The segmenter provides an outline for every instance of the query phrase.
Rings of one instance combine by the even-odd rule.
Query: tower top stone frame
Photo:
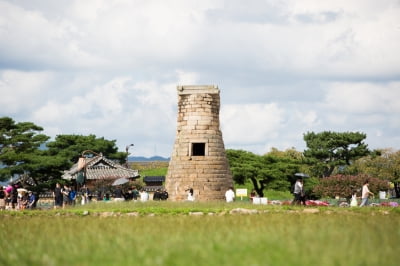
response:
[[[192,188],[194,193],[194,197],[196,201],[204,201],[223,200],[226,190],[233,185],[232,175],[230,171],[227,159],[219,121],[220,99],[220,91],[218,87],[213,85],[187,85],[183,86],[177,86],[178,102],[178,111],[176,137],[173,150],[169,164],[168,171],[166,178],[166,188],[172,201],[182,201],[187,199],[188,189]]]

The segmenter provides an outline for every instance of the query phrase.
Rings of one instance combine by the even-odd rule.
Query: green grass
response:
[[[262,206],[239,202],[231,204],[212,202],[214,203],[129,202],[131,203],[106,203],[92,204],[64,210],[12,212],[0,212],[0,265],[204,265],[398,265],[398,241],[400,234],[398,223],[400,216],[399,208],[319,208],[320,212],[313,214],[304,212],[304,208],[292,206]],[[254,208],[261,211],[257,214],[228,214],[232,208]],[[98,214],[104,212],[115,212],[113,217],[102,217]],[[198,211],[204,212],[203,216],[192,216],[187,214]],[[138,213],[138,216],[127,216],[132,212]],[[89,215],[82,215],[85,210],[89,211]]]
[[[265,197],[272,200],[289,200],[293,199],[293,195],[291,192],[287,191],[283,192],[283,191],[270,190],[266,190],[265,193]]]
[[[148,169],[140,171],[140,175],[144,177],[145,176],[166,176],[168,167],[167,169],[167,166],[166,168],[162,168]]]

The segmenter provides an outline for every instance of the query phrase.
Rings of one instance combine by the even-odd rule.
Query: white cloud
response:
[[[251,1],[245,4],[241,1],[157,1],[100,0],[76,1],[61,0],[55,1],[0,1],[0,114],[26,121],[30,120],[45,128],[49,134],[94,134],[117,140],[122,149],[128,143],[134,142],[136,154],[151,154],[155,150],[166,157],[170,155],[175,135],[177,98],[176,85],[211,84],[221,87],[221,122],[226,146],[247,149],[260,153],[266,152],[272,147],[280,148],[303,147],[302,134],[308,131],[333,130],[337,131],[358,130],[368,133],[368,140],[375,145],[397,145],[400,125],[400,108],[396,101],[400,95],[400,55],[397,51],[400,44],[400,3],[395,0],[320,1],[316,0]]]
[[[163,155],[169,155],[169,151],[164,150],[172,146],[176,123],[176,83],[194,81],[196,74],[177,71],[175,76],[171,75],[176,81],[163,84],[152,82],[134,82],[130,77],[118,77],[104,84],[85,90],[82,94],[73,96],[62,102],[55,99],[50,100],[32,114],[31,119],[45,128],[45,133],[54,136],[58,134],[94,134],[99,137],[103,136],[109,139],[114,139],[119,136],[119,145],[123,146],[128,142],[134,142],[138,139],[145,139],[155,144],[136,143],[135,149],[143,154],[152,152],[154,146],[164,147],[161,151]],[[166,137],[170,145],[163,145]]]
[[[24,68],[28,67],[44,69],[66,67],[87,67],[104,63],[101,58],[86,51],[81,46],[80,40],[82,32],[79,26],[68,20],[50,20],[37,10],[27,10],[15,5],[0,1],[1,18],[0,23],[0,42],[2,62],[9,62],[13,68]]]
[[[2,113],[9,114],[19,112],[26,112],[32,108],[36,108],[40,105],[38,102],[42,96],[46,92],[47,88],[53,81],[53,75],[48,72],[26,72],[10,70],[6,70],[4,71],[0,71],[0,104]]]
[[[275,104],[247,104],[243,105],[224,105],[221,111],[222,128],[225,141],[228,142],[244,144],[264,142],[267,139],[276,138],[280,129],[283,118],[283,111]]]
[[[387,114],[400,112],[400,105],[397,103],[400,96],[400,82],[378,83],[356,82],[337,82],[332,84],[328,87],[325,99],[325,104],[330,108],[337,112],[347,112],[363,114],[380,113],[387,113]]]

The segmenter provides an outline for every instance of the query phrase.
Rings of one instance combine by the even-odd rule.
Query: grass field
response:
[[[0,212],[0,265],[399,265],[398,242],[400,238],[399,220],[400,216],[399,208],[349,208],[327,207],[315,209],[287,206],[254,205],[238,202],[232,204],[214,203],[128,202],[130,203],[99,203],[62,210],[11,212]],[[231,214],[232,210],[237,208],[256,209],[257,214]]]

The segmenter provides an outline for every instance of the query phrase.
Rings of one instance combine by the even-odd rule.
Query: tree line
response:
[[[258,155],[248,151],[227,149],[227,155],[233,177],[236,184],[241,185],[249,182],[261,197],[266,189],[285,191],[291,191],[296,178],[295,173],[303,173],[309,176],[305,183],[306,192],[313,197],[331,196],[338,193],[348,193],[348,188],[355,186],[366,178],[372,178],[372,188],[386,190],[391,184],[396,193],[396,197],[400,197],[400,152],[392,149],[370,150],[365,142],[366,134],[359,132],[337,132],[325,131],[320,133],[308,132],[302,135],[307,147],[303,152],[298,151],[293,148],[281,151],[274,148],[269,152],[263,155]],[[49,136],[42,134],[43,128],[31,122],[15,122],[11,117],[0,117],[0,181],[7,180],[13,176],[19,176],[22,181],[33,187],[32,190],[39,191],[54,187],[55,183],[60,181],[64,170],[68,170],[73,164],[77,162],[83,151],[92,150],[118,162],[122,164],[126,162],[127,152],[118,152],[115,140],[107,140],[102,137],[77,135],[58,135],[51,141]]]
[[[390,149],[370,150],[365,142],[366,134],[359,132],[337,132],[325,131],[320,133],[308,132],[302,135],[307,147],[303,153],[290,148],[282,152],[274,148],[269,152],[263,155],[258,155],[244,150],[227,150],[227,155],[235,183],[242,185],[250,182],[259,196],[263,196],[265,188],[283,191],[293,191],[293,185],[297,178],[295,173],[302,173],[308,176],[305,181],[305,190],[307,195],[314,198],[327,197],[349,197],[355,189],[360,189],[365,179],[369,179],[372,191],[376,191],[392,189],[395,197],[400,197],[400,151]]]
[[[8,180],[12,177],[18,177],[21,183],[33,190],[39,192],[47,188],[53,188],[56,182],[62,181],[61,178],[64,170],[70,169],[73,164],[77,162],[83,151],[90,150],[97,153],[101,153],[108,158],[115,160],[122,164],[125,163],[127,152],[119,152],[116,144],[116,140],[108,140],[91,135],[86,136],[80,135],[59,135],[55,137],[55,140],[51,141],[49,136],[42,134],[43,128],[31,122],[22,122],[16,123],[12,118],[6,117],[0,117],[0,181]]]

